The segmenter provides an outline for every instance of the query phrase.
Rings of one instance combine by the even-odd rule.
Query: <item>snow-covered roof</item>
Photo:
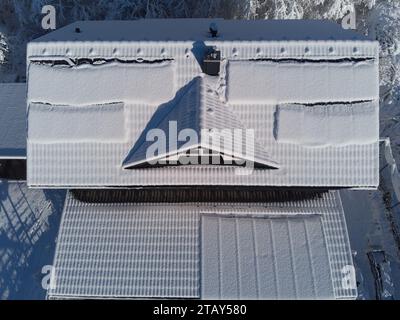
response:
[[[145,163],[150,160],[146,157],[146,152],[153,142],[145,139],[147,131],[153,128],[162,129],[166,134],[167,141],[169,141],[169,127],[171,122],[177,123],[177,133],[187,128],[192,128],[196,130],[196,135],[200,138],[196,141],[179,141],[175,144],[166,146],[164,153],[157,155],[156,159],[164,160],[170,155],[180,154],[197,148],[206,149],[218,153],[244,160],[254,161],[256,164],[268,166],[274,168],[278,168],[279,164],[273,160],[258,142],[255,142],[250,154],[252,155],[251,159],[245,154],[246,138],[243,134],[238,142],[241,146],[239,152],[232,147],[234,142],[232,137],[228,136],[221,144],[213,141],[209,135],[200,134],[203,129],[208,133],[217,130],[222,130],[226,128],[246,129],[234,112],[213,95],[207,78],[197,77],[190,83],[184,89],[181,95],[177,96],[177,102],[173,104],[169,110],[164,111],[159,117],[157,111],[153,117],[154,121],[154,126],[148,126],[142,134],[143,139],[139,138],[134,147],[131,149],[123,163],[123,168],[133,168],[138,165]]]
[[[355,298],[357,293],[355,288],[344,286],[343,276],[353,264],[341,201],[338,191],[321,193],[315,192],[260,191],[243,191],[240,196],[248,201],[256,200],[260,193],[265,202],[201,202],[217,199],[219,191],[190,189],[184,190],[162,190],[127,190],[81,191],[76,194],[69,192],[63,214],[57,244],[54,263],[55,276],[48,292],[50,298],[82,297],[103,298],[128,297],[163,297],[208,298],[259,298],[270,299],[285,298],[312,299]],[[221,199],[238,199],[236,190],[224,190]],[[129,202],[109,203],[117,197]],[[187,202],[169,203],[170,198]]]
[[[0,158],[5,159],[18,159],[26,157],[26,83],[0,83]]]
[[[33,186],[64,187],[106,187],[154,185],[248,185],[281,186],[376,187],[378,183],[378,44],[332,23],[319,21],[217,21],[221,37],[211,38],[208,34],[208,26],[213,20],[157,20],[126,22],[87,22],[66,27],[28,44],[28,185]],[[255,137],[254,151],[255,161],[270,167],[255,168],[251,174],[236,174],[235,166],[192,165],[153,167],[137,167],[147,160],[146,151],[148,144],[144,139],[149,129],[162,127],[169,120],[176,120],[178,128],[205,129],[253,129]],[[201,60],[210,45],[220,50],[222,59],[219,76],[207,76],[202,72]],[[197,146],[208,147],[201,139]],[[256,36],[260,31],[265,29],[264,36]],[[169,155],[167,150],[161,157]]]
[[[268,41],[333,40],[369,40],[366,36],[344,29],[339,25],[329,20],[240,20],[206,19],[144,19],[132,21],[79,21],[36,39],[32,43],[49,42],[86,41],[94,42],[99,41],[111,41],[115,42],[126,41],[205,41],[210,39],[209,28],[212,22],[217,26],[219,39],[225,41]],[[75,32],[78,27],[80,32]]]
[[[350,56],[361,57],[375,57],[378,52],[377,42],[371,41],[368,37],[350,30],[345,30],[339,25],[331,21],[323,20],[245,20],[203,19],[144,19],[132,21],[79,21],[49,33],[30,42],[27,47],[28,59],[48,57],[50,59],[56,57],[84,58],[103,57],[111,58],[144,57],[162,57],[166,58],[175,56],[177,46],[184,45],[182,54],[186,54],[192,50],[215,45],[220,47],[223,56],[227,58],[240,57],[282,57],[287,58],[303,55],[310,58],[327,57],[345,58]],[[213,22],[218,26],[218,36],[212,39],[209,28]]]

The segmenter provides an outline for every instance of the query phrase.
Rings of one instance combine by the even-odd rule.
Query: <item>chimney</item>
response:
[[[220,51],[213,48],[211,51],[207,52],[204,58],[203,63],[203,72],[206,74],[210,75],[215,76],[219,75],[221,58],[221,53]]]

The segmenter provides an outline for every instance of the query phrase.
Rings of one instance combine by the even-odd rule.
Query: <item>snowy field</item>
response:
[[[340,20],[349,8],[355,8],[358,33],[368,34],[381,43],[380,62],[380,137],[390,137],[395,160],[400,164],[400,2],[396,0],[287,0],[211,1],[179,0],[133,1],[35,0],[27,1],[0,0],[0,82],[25,82],[25,44],[30,40],[46,33],[40,26],[42,5],[53,3],[57,11],[57,28],[78,20],[126,19],[164,17],[214,17],[256,19],[321,19]],[[60,218],[65,195],[65,191],[28,190],[25,183],[0,180],[0,299],[44,299],[46,294],[41,284],[43,278],[42,267],[52,263]],[[373,250],[383,250],[390,265],[386,263],[382,270],[381,292],[384,297],[400,299],[400,206],[393,187],[390,169],[381,156],[380,188],[375,191],[342,191],[341,195],[346,216],[351,244],[355,258],[360,299],[375,299],[377,281],[367,253]]]

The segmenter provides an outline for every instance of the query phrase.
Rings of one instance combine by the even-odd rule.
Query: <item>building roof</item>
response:
[[[166,140],[170,141],[171,130],[170,129],[171,123],[176,123],[178,133],[188,128],[195,130],[197,139],[187,141],[182,139],[175,144],[167,144],[164,151],[155,156],[155,160],[165,161],[170,155],[182,154],[195,151],[197,149],[205,149],[218,154],[222,154],[245,161],[251,161],[259,165],[268,166],[274,168],[278,168],[279,164],[271,158],[261,144],[256,141],[252,147],[248,155],[246,151],[246,137],[244,133],[236,142],[230,134],[225,135],[224,140],[222,130],[232,128],[246,130],[246,128],[241,122],[234,112],[228,108],[217,98],[213,94],[209,92],[212,85],[207,77],[197,77],[184,88],[182,93],[176,97],[178,101],[162,112],[155,112],[147,127],[128,154],[122,165],[125,168],[134,168],[138,165],[145,163],[151,160],[146,156],[146,152],[151,146],[153,142],[145,139],[149,131],[155,128],[163,130],[166,134]],[[234,148],[235,142],[241,147]]]
[[[206,202],[217,198],[212,190],[185,189],[181,190],[133,190],[87,191],[69,192],[63,214],[54,261],[55,276],[48,292],[49,298],[73,298],[82,297],[99,298],[134,297],[230,298],[264,299],[291,298],[316,298],[320,299],[355,298],[357,294],[356,289],[343,287],[343,269],[353,265],[344,216],[339,194],[335,191],[319,193],[313,192],[261,191],[265,202],[251,202],[254,193],[246,190],[241,193],[246,202]],[[235,190],[224,190],[223,199],[237,199]],[[175,193],[172,198],[186,201],[178,204],[169,202],[169,193]],[[127,202],[109,203],[110,198],[116,200],[116,193],[120,193],[119,200],[125,198]]]
[[[26,157],[26,83],[0,83],[0,159],[18,159]]]
[[[151,20],[125,23],[105,23],[109,31],[99,34],[95,40],[91,35],[98,23],[83,23],[76,37],[71,35],[77,25],[67,27],[28,44],[29,75],[28,98],[28,182],[30,186],[99,188],[104,187],[172,185],[242,185],[370,188],[378,186],[378,107],[378,44],[332,24],[319,21],[281,22],[253,22],[217,20],[222,37],[210,38],[207,32],[210,20]],[[179,128],[188,127],[197,131],[204,128],[254,129],[256,159],[270,168],[257,168],[250,174],[236,174],[235,166],[188,165],[169,167],[139,167],[146,159],[147,143],[142,142],[148,130],[164,124],[174,117]],[[204,75],[201,68],[201,59],[211,45],[221,51],[221,72],[215,77]],[[123,26],[131,30],[148,26],[147,36],[136,35],[123,41]],[[260,25],[269,30],[264,37],[254,38]],[[165,26],[165,36],[156,37],[156,28]],[[182,30],[169,40],[168,31],[176,29]],[[231,31],[242,28],[236,39]],[[294,33],[295,28],[310,31]],[[192,118],[188,111],[198,110]],[[193,28],[185,29],[193,21]],[[330,37],[334,29],[337,37]]]
[[[205,41],[210,39],[209,27],[212,22],[217,26],[219,39],[226,41],[290,41],[313,40],[317,41],[324,40],[357,40],[361,41],[370,40],[366,36],[344,29],[339,25],[331,21],[323,20],[241,20],[206,19],[145,19],[130,21],[79,21],[45,35],[33,41],[34,43],[47,42],[86,41],[94,42],[99,41],[112,41],[116,42],[125,41]],[[75,32],[78,27],[80,32]]]

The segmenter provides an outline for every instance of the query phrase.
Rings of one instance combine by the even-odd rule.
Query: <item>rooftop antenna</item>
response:
[[[209,32],[210,30],[211,35],[213,38],[217,37],[218,33],[218,28],[215,22],[212,22],[209,27]]]

